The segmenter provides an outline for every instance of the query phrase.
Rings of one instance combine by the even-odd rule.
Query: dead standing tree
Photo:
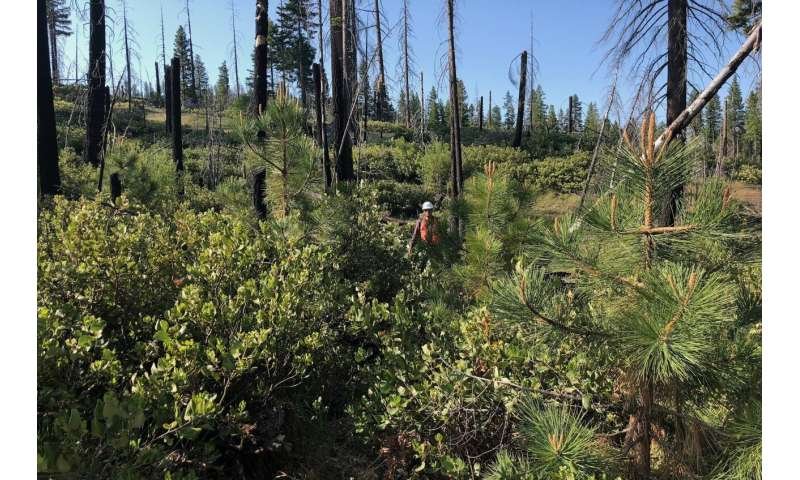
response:
[[[240,85],[238,65],[238,57],[237,38],[237,34],[235,20],[235,9],[233,0],[231,0],[231,21],[233,37],[233,46],[234,66],[234,70],[236,86],[236,97],[239,98],[240,96]]]
[[[512,146],[518,148],[521,144],[522,133],[523,127],[525,106],[526,88],[526,75],[528,60],[527,62],[528,55],[527,51],[523,51],[520,60],[520,70],[519,93],[516,122],[515,133],[513,139]]]
[[[384,64],[381,22],[381,13],[379,0],[375,0],[375,15],[376,37],[376,42],[378,65],[379,72],[376,82],[375,104],[376,120],[381,121],[385,121],[386,109],[388,102],[386,88],[386,81]]]
[[[181,182],[184,169],[183,158],[181,101],[180,78],[181,65],[178,56],[172,59],[171,73],[172,93],[171,97],[172,109],[171,127],[172,131],[173,159],[176,164],[176,171],[178,175],[178,182]],[[182,187],[179,191],[182,196]]]
[[[172,131],[172,127],[171,123],[172,119],[172,70],[171,65],[166,65],[164,73],[165,106],[165,130],[168,134]]]
[[[450,101],[451,109],[450,120],[451,180],[451,199],[456,202],[461,196],[463,180],[462,165],[461,136],[461,127],[460,123],[461,117],[456,67],[454,25],[454,0],[447,0],[448,33],[449,43],[449,63]],[[453,222],[456,231],[460,234],[461,230],[460,218],[455,217]]]
[[[105,0],[90,0],[89,66],[89,76],[86,137],[85,146],[85,158],[87,162],[95,166],[99,166],[103,145],[103,129],[105,105],[106,41],[105,12]]]
[[[51,78],[48,45],[48,31],[46,15],[46,0],[37,0],[38,15],[37,20],[37,94],[38,98],[37,107],[37,164],[41,193],[45,195],[54,195],[60,192],[60,175],[58,161],[58,151],[55,116],[53,98],[53,87]]]
[[[405,127],[411,129],[411,102],[409,82],[409,48],[408,44],[409,30],[409,17],[407,0],[403,0],[403,46],[404,78],[405,104],[404,108],[405,112]]]
[[[331,58],[333,123],[334,143],[336,158],[336,175],[337,181],[350,181],[355,179],[353,170],[352,151],[352,142],[348,126],[348,118],[350,103],[350,98],[345,83],[345,33],[347,29],[344,21],[343,12],[346,0],[330,0],[330,26],[331,32],[330,36]]]
[[[317,137],[318,144],[323,148],[322,159],[322,167],[325,186],[325,191],[329,193],[332,183],[327,137],[324,124],[323,104],[324,100],[322,94],[321,69],[320,63],[314,63],[312,70],[315,93],[315,102]]]
[[[258,115],[266,111],[267,101],[267,87],[268,45],[268,0],[256,0],[255,30],[256,34],[255,39],[255,99],[256,101],[254,114]]]

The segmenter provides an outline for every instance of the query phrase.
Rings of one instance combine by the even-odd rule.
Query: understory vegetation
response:
[[[580,150],[566,157],[533,157],[530,150],[477,144],[464,149],[465,194],[458,204],[448,201],[449,147],[437,142],[421,145],[398,136],[356,147],[357,182],[347,191],[320,196],[321,169],[312,165],[318,154],[304,136],[285,130],[293,164],[272,164],[270,158],[282,158],[281,142],[245,147],[229,134],[230,143],[186,144],[186,175],[176,178],[167,144],[120,136],[109,143],[105,175],[119,174],[125,191],[120,198],[95,193],[97,170],[84,164],[69,145],[60,152],[63,194],[40,202],[38,225],[39,471],[72,472],[88,478],[269,478],[291,472],[292,478],[484,478],[610,479],[628,476],[627,455],[649,447],[655,475],[747,479],[760,467],[760,220],[733,197],[729,185],[720,179],[696,180],[696,144],[673,148],[659,158],[646,158],[648,133],[603,151],[602,168],[617,168],[615,187],[600,186],[580,215],[563,206],[560,215],[542,214],[542,202],[580,191],[591,154]],[[466,221],[463,243],[451,232],[437,248],[422,246],[406,256],[404,247],[421,202],[430,199],[440,207],[439,216],[459,215]],[[651,224],[664,207],[654,201],[679,182],[691,183],[674,227],[661,231]],[[267,161],[269,218],[259,221],[252,208],[251,187],[243,172]],[[277,101],[258,123],[241,125],[238,135],[255,139],[256,131],[291,124],[296,104]],[[633,402],[642,395],[651,400],[647,412]],[[645,428],[652,444],[631,433]]]

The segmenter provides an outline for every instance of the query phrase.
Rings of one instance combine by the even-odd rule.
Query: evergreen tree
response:
[[[755,90],[750,93],[748,98],[744,124],[745,131],[743,137],[745,154],[746,154],[750,162],[760,165],[761,161],[762,128],[761,105],[761,98],[760,91]]]
[[[305,105],[307,92],[312,92],[312,65],[317,52],[312,43],[314,35],[313,29],[308,28],[311,20],[316,13],[310,0],[288,0],[279,6],[277,10],[278,26],[275,32],[273,48],[270,52],[277,68],[285,74],[287,81],[296,83],[300,94],[301,103]]]
[[[183,26],[179,26],[175,33],[173,56],[179,58],[181,66],[188,66],[191,64],[189,54],[188,40]],[[192,76],[190,68],[181,68],[181,96],[190,102],[195,100],[193,93],[195,90],[192,84]]]
[[[593,102],[589,102],[587,109],[586,118],[584,127],[588,134],[592,136],[598,135],[600,130],[601,122],[596,104]]]
[[[548,132],[554,132],[558,130],[559,126],[559,122],[555,112],[554,106],[551,104],[549,108],[547,113],[546,124]]]
[[[374,102],[370,101],[373,97],[369,84],[363,84],[358,92],[358,107],[359,111],[363,111],[364,107],[364,98],[367,97],[367,109],[366,113],[368,119],[374,119],[375,111],[374,113],[375,107]],[[367,78],[368,63],[364,60],[362,60],[359,71],[359,78]]]
[[[51,74],[53,84],[58,84],[60,77],[60,52],[58,46],[59,37],[65,37],[72,34],[69,8],[66,4],[66,0],[46,0],[46,10],[50,56]]]
[[[715,95],[705,107],[704,126],[705,143],[710,147],[716,143],[719,137],[722,121],[722,111],[719,96]]]
[[[438,97],[438,93],[435,87],[432,86],[426,102],[428,113],[427,124],[428,130],[437,134],[438,135],[444,135],[448,130],[448,129],[444,115],[444,108]]]
[[[582,104],[577,94],[572,95],[573,100],[572,119],[574,131],[583,131],[583,125]]]
[[[727,19],[730,28],[741,31],[746,34],[750,31],[757,20],[761,18],[762,4],[762,0],[734,0],[730,10],[730,14]]]
[[[210,82],[208,74],[205,65],[200,56],[196,54],[194,59],[195,71],[198,92],[203,99],[210,91]]]
[[[230,94],[230,80],[228,68],[226,63],[224,60],[219,68],[216,86],[215,87],[215,93],[222,108],[226,107]]]
[[[704,130],[704,119],[703,115],[696,115],[690,124],[690,128],[686,130],[689,135],[697,137],[702,135]],[[699,95],[699,93],[695,88],[690,96],[690,103],[694,101]]]
[[[744,130],[744,107],[742,94],[738,80],[738,76],[734,76],[730,85],[726,99],[728,126],[728,137],[731,138],[735,146],[739,140]]]
[[[563,109],[559,109],[558,116],[558,127],[560,131],[564,132],[568,132],[569,126],[568,114],[565,113]]]
[[[494,105],[491,112],[491,116],[493,128],[497,128],[503,126],[502,119],[502,114],[500,106]]]
[[[529,103],[529,117],[532,122],[532,129],[534,130],[546,128],[546,118],[547,114],[545,102],[545,95],[541,86],[539,84],[536,89],[533,90]]]
[[[507,91],[504,98],[503,108],[504,114],[503,124],[505,129],[513,129],[516,117],[516,106],[512,96],[509,91]]]

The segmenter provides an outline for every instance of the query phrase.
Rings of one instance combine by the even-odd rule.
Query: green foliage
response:
[[[357,162],[361,177],[370,179],[393,180],[399,182],[419,182],[418,148],[412,143],[408,142],[402,138],[397,138],[387,144],[374,144],[360,145],[354,148],[354,160]]]
[[[745,183],[750,184],[756,185],[760,185],[762,180],[762,172],[760,168],[752,165],[745,164],[740,167],[736,174],[736,179]]]
[[[426,147],[420,159],[420,163],[422,182],[426,189],[437,194],[445,195],[447,191],[447,186],[450,180],[450,166],[451,164],[449,146],[442,143],[432,143]]]
[[[549,157],[526,164],[516,166],[508,165],[508,169],[513,176],[521,182],[529,184],[539,192],[552,191],[560,193],[572,193],[580,191],[586,178],[586,172],[590,159],[590,153],[581,151],[566,157]]]
[[[388,209],[389,213],[393,216],[410,217],[416,217],[421,211],[421,206],[423,202],[428,201],[434,196],[422,186],[417,184],[399,183],[389,180],[381,180],[376,182],[372,182],[368,185],[375,193],[378,203]]]

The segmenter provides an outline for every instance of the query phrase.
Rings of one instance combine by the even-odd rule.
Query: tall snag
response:
[[[452,183],[451,196],[454,201],[461,196],[463,182],[462,163],[461,140],[461,117],[456,66],[454,28],[454,0],[447,0],[448,29],[449,45],[449,66],[450,100],[451,109],[450,116],[450,129],[451,171]],[[456,225],[460,231],[458,219],[456,219]]]
[[[385,75],[383,51],[382,44],[381,15],[380,4],[379,0],[375,0],[375,15],[376,37],[376,42],[378,65],[379,73],[376,81],[375,96],[375,108],[376,120],[384,122],[386,113],[385,109],[388,104],[385,81]]]
[[[172,123],[171,125],[172,117],[172,69],[171,65],[165,65],[164,78],[165,100],[165,131],[169,134],[172,130]]]
[[[60,192],[60,177],[58,161],[58,151],[55,116],[53,100],[53,89],[50,68],[48,45],[48,32],[45,0],[38,0],[37,5],[38,14],[37,21],[37,98],[37,164],[41,193],[45,195],[54,195]]]
[[[343,7],[347,0],[330,0],[330,26],[331,30],[330,39],[331,52],[332,96],[334,146],[336,157],[336,169],[337,181],[349,181],[355,179],[353,170],[352,151],[352,142],[348,126],[350,99],[345,82],[345,60],[344,43],[346,27],[343,15]]]
[[[191,22],[189,3],[189,0],[186,0],[185,4],[186,6],[188,37],[188,54],[189,66],[185,65],[184,68],[190,68],[190,74],[191,84],[187,95],[193,102],[197,102],[197,87],[195,63],[195,59],[193,50],[193,46]]]
[[[129,35],[129,31],[127,19],[127,3],[123,1],[122,5],[123,9],[123,30],[125,54],[126,66],[127,82],[126,82],[128,102],[128,112],[132,112],[132,91],[131,68],[130,56]]]
[[[255,30],[256,34],[255,41],[255,84],[254,88],[255,92],[255,114],[257,115],[266,111],[267,99],[267,93],[268,39],[268,0],[256,0]]]
[[[405,128],[411,128],[411,101],[409,83],[409,62],[408,39],[409,30],[408,23],[408,9],[407,0],[403,0],[403,41],[404,75],[405,104],[404,108],[405,112]]]
[[[183,157],[181,114],[181,101],[180,78],[181,66],[179,57],[172,58],[171,75],[171,92],[172,114],[171,123],[173,150],[173,159],[176,164],[176,171],[178,174],[178,181],[181,181],[180,177],[184,170]]]
[[[686,107],[687,101],[687,79],[688,45],[687,17],[689,0],[668,0],[668,35],[667,68],[667,124],[671,124]],[[675,212],[683,193],[684,185],[677,185],[671,192],[669,200],[669,207],[665,209],[663,224],[669,226],[673,225],[675,221]]]
[[[105,103],[104,95],[106,66],[106,39],[105,16],[105,0],[90,0],[89,66],[89,73],[86,138],[85,145],[85,160],[95,166],[99,166],[103,143],[103,130]]]
[[[154,62],[155,66],[156,93],[157,103],[158,104],[160,104],[161,100],[161,87],[160,76],[159,67],[157,62]]]
[[[519,93],[516,122],[515,134],[513,139],[512,146],[516,148],[520,146],[522,134],[524,118],[526,87],[527,55],[528,57],[527,51],[523,51],[521,55],[520,64],[520,72]]]
[[[237,37],[235,21],[235,11],[234,4],[233,0],[231,0],[231,20],[233,36],[233,44],[234,66],[234,70],[236,85],[236,95],[238,99],[240,96],[240,86],[238,66],[238,58]]]
[[[327,134],[325,129],[324,120],[322,88],[321,73],[321,68],[319,63],[314,63],[312,69],[312,73],[315,92],[315,103],[317,138],[318,144],[323,148],[322,159],[322,167],[325,186],[325,192],[329,191],[332,183],[328,145]]]

